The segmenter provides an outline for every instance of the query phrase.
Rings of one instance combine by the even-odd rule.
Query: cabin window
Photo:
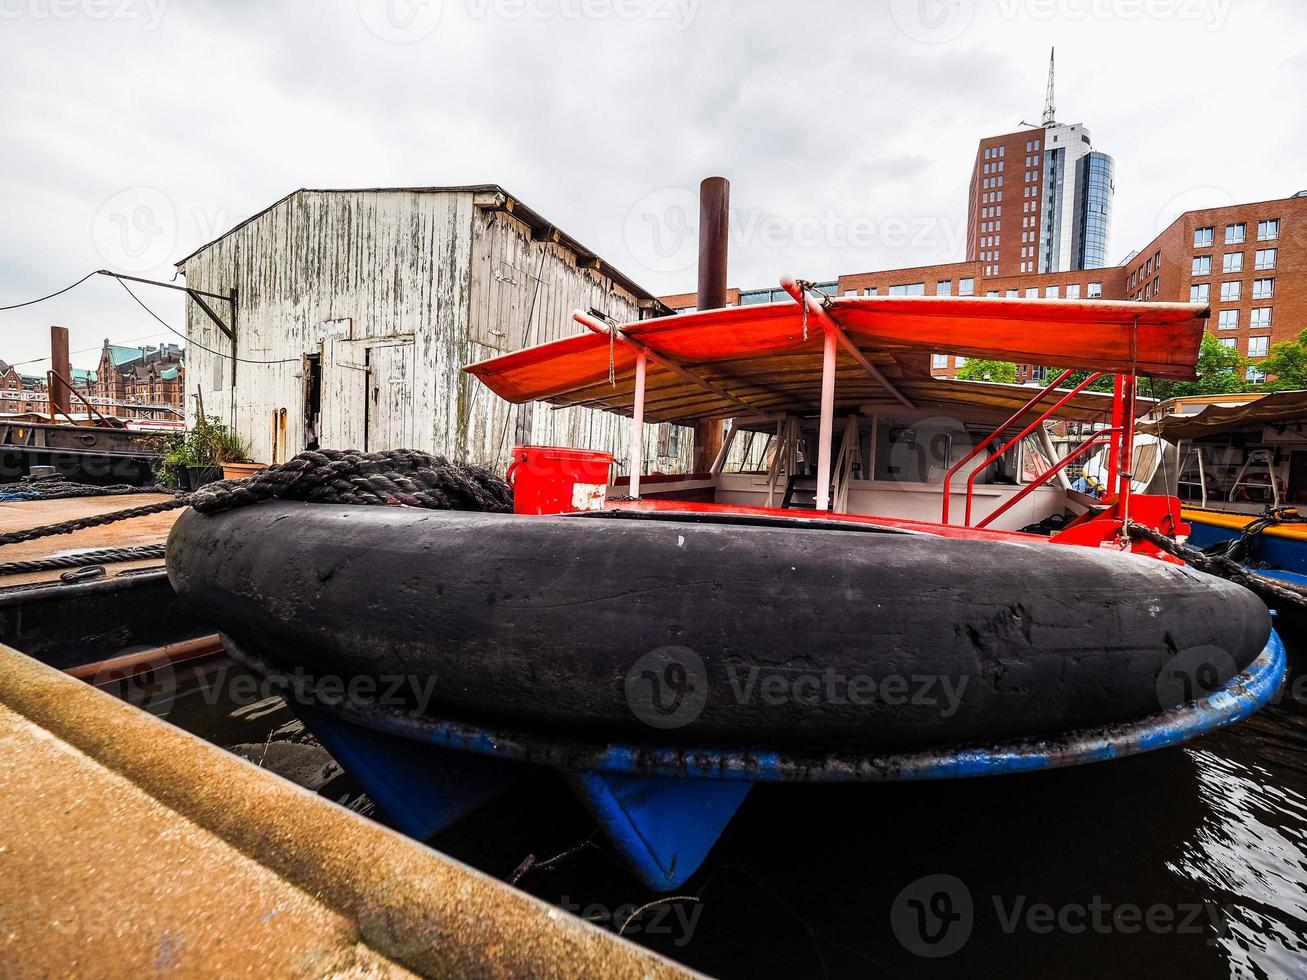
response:
[[[722,468],[723,474],[765,474],[770,470],[772,445],[775,440],[774,433],[740,429],[733,433],[729,450]]]

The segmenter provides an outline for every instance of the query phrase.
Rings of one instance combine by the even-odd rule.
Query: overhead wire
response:
[[[87,274],[75,282],[61,289],[41,297],[12,305],[0,306],[0,311],[4,311],[16,309],[37,304],[56,297],[70,291],[85,282],[93,276],[98,274],[99,270],[95,270]]]

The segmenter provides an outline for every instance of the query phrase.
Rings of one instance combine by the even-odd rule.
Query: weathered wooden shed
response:
[[[580,332],[570,315],[574,309],[593,311],[620,323],[670,312],[660,301],[496,184],[459,187],[295,191],[177,263],[189,288],[213,295],[187,301],[188,419],[194,419],[200,395],[207,415],[218,415],[251,443],[256,461],[282,461],[307,447],[366,449],[415,448],[502,466],[517,441],[608,450],[625,464],[630,421],[593,409],[509,405],[461,370],[466,363]],[[691,430],[650,424],[644,435],[645,472],[688,472],[692,458]]]

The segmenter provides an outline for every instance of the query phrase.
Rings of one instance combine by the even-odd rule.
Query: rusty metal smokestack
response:
[[[708,177],[700,183],[699,253],[697,295],[697,309],[702,310],[718,309],[727,306],[730,183],[725,177]],[[722,423],[718,420],[701,420],[695,424],[694,473],[707,473],[721,448],[723,438]]]
[[[51,347],[51,362],[52,376],[49,380],[48,392],[51,414],[57,411],[67,415],[71,407],[71,393],[59,379],[64,379],[71,384],[72,378],[69,349],[69,332],[67,328],[52,325],[50,329]]]

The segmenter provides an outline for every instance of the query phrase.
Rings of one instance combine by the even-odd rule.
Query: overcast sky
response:
[[[1292,0],[489,0],[342,0],[338,3],[240,0],[0,0],[0,307],[50,292],[102,267],[170,280],[176,260],[297,187],[373,187],[498,182],[647,288],[660,293],[694,288],[694,192],[701,177],[721,173],[733,183],[732,285],[770,285],[785,273],[813,278],[963,258],[967,183],[976,140],[1040,120],[1049,46],[1057,46],[1057,119],[1089,126],[1096,147],[1117,159],[1113,262],[1142,246],[1181,209],[1283,196],[1307,187],[1305,4]],[[0,358],[18,363],[47,354],[50,323],[71,327],[75,366],[94,366],[102,339],[152,343],[170,337],[112,281],[97,277],[58,300],[0,314]],[[142,286],[139,295],[174,326],[185,327],[179,294]]]

